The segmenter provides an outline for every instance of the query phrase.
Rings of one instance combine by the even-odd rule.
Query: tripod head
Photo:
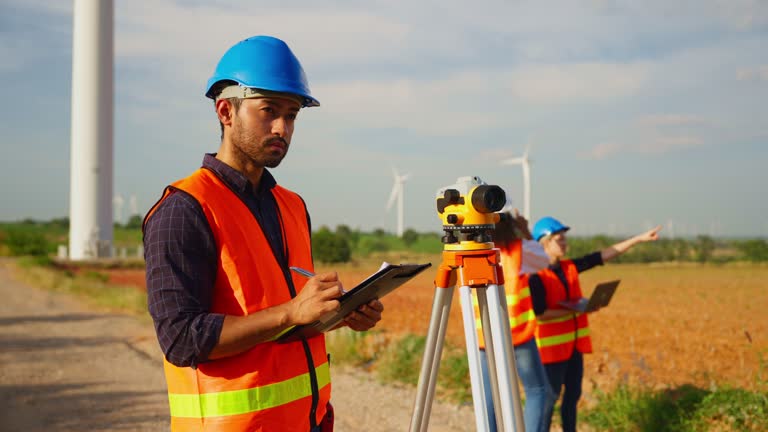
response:
[[[496,212],[502,209],[506,201],[505,191],[501,187],[494,185],[489,185],[476,176],[458,177],[457,183],[442,188],[437,191],[436,201],[438,214],[443,222],[443,230],[445,234],[441,239],[444,244],[444,250],[473,250],[490,249],[494,247],[492,240],[491,232],[499,221],[506,216]]]

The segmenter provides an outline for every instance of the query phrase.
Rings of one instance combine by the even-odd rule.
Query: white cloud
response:
[[[341,9],[308,7],[289,9],[281,8],[271,9],[253,5],[230,9],[209,6],[185,7],[167,0],[152,2],[153,13],[147,15],[145,6],[139,2],[126,2],[121,4],[118,20],[126,36],[122,41],[118,40],[118,55],[129,57],[207,58],[205,64],[215,63],[224,51],[238,41],[259,34],[272,35],[285,39],[305,64],[333,63],[353,57],[357,62],[395,55],[408,41],[409,27],[401,21],[368,13]]]
[[[618,153],[622,152],[625,148],[621,145],[616,143],[600,143],[595,146],[586,153],[581,154],[581,157],[585,159],[600,160],[605,159]]]
[[[316,85],[313,91],[324,104],[325,109],[350,120],[356,127],[403,128],[430,135],[450,135],[468,133],[483,128],[500,127],[508,123],[508,116],[505,112],[512,103],[552,105],[570,104],[574,105],[601,103],[631,96],[642,88],[646,74],[647,65],[630,65],[589,63],[539,66],[523,66],[513,69],[460,71],[438,79],[420,80],[405,78],[389,80],[358,80]]]
[[[704,142],[700,137],[692,136],[662,136],[648,142],[634,146],[634,150],[639,153],[659,155],[660,154],[665,154],[674,151],[702,146]]]
[[[768,81],[768,65],[745,68],[738,70],[736,76],[739,81]]]
[[[506,82],[513,95],[528,103],[560,104],[602,102],[634,95],[641,89],[648,76],[649,64],[596,63],[562,64],[525,66],[513,72]]]
[[[705,123],[706,121],[703,117],[689,114],[653,114],[640,117],[637,121],[638,124],[642,126],[659,127],[673,127],[678,126],[699,125]]]
[[[702,146],[704,142],[700,137],[694,136],[680,135],[682,136],[660,136],[628,143],[623,143],[611,142],[598,144],[588,151],[580,155],[583,159],[602,160],[624,153],[630,154],[651,155],[657,156],[669,153]]]

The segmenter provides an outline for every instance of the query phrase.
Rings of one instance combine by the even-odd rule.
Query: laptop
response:
[[[614,280],[597,284],[592,294],[589,298],[582,298],[578,300],[566,301],[559,302],[559,305],[571,310],[582,313],[589,313],[608,305],[620,282],[620,280]]]

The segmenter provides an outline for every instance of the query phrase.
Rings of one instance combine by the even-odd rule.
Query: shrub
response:
[[[6,233],[5,239],[5,243],[8,248],[11,255],[16,256],[42,256],[48,254],[52,248],[44,234],[37,232],[26,230],[11,230]]]
[[[419,238],[419,233],[414,230],[409,228],[403,232],[402,239],[402,240],[406,246],[410,246],[416,242]]]
[[[319,261],[327,263],[337,263],[350,261],[351,257],[351,249],[347,240],[341,236],[333,233],[326,227],[322,227],[312,235],[312,246],[313,258]]]
[[[748,240],[737,244],[737,247],[746,259],[753,262],[768,261],[768,242],[762,239],[755,239],[753,240]]]

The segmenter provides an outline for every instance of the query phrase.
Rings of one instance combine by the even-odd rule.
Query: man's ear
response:
[[[218,118],[222,125],[227,126],[231,126],[234,118],[235,112],[233,104],[227,99],[220,99],[215,102],[215,107]]]

